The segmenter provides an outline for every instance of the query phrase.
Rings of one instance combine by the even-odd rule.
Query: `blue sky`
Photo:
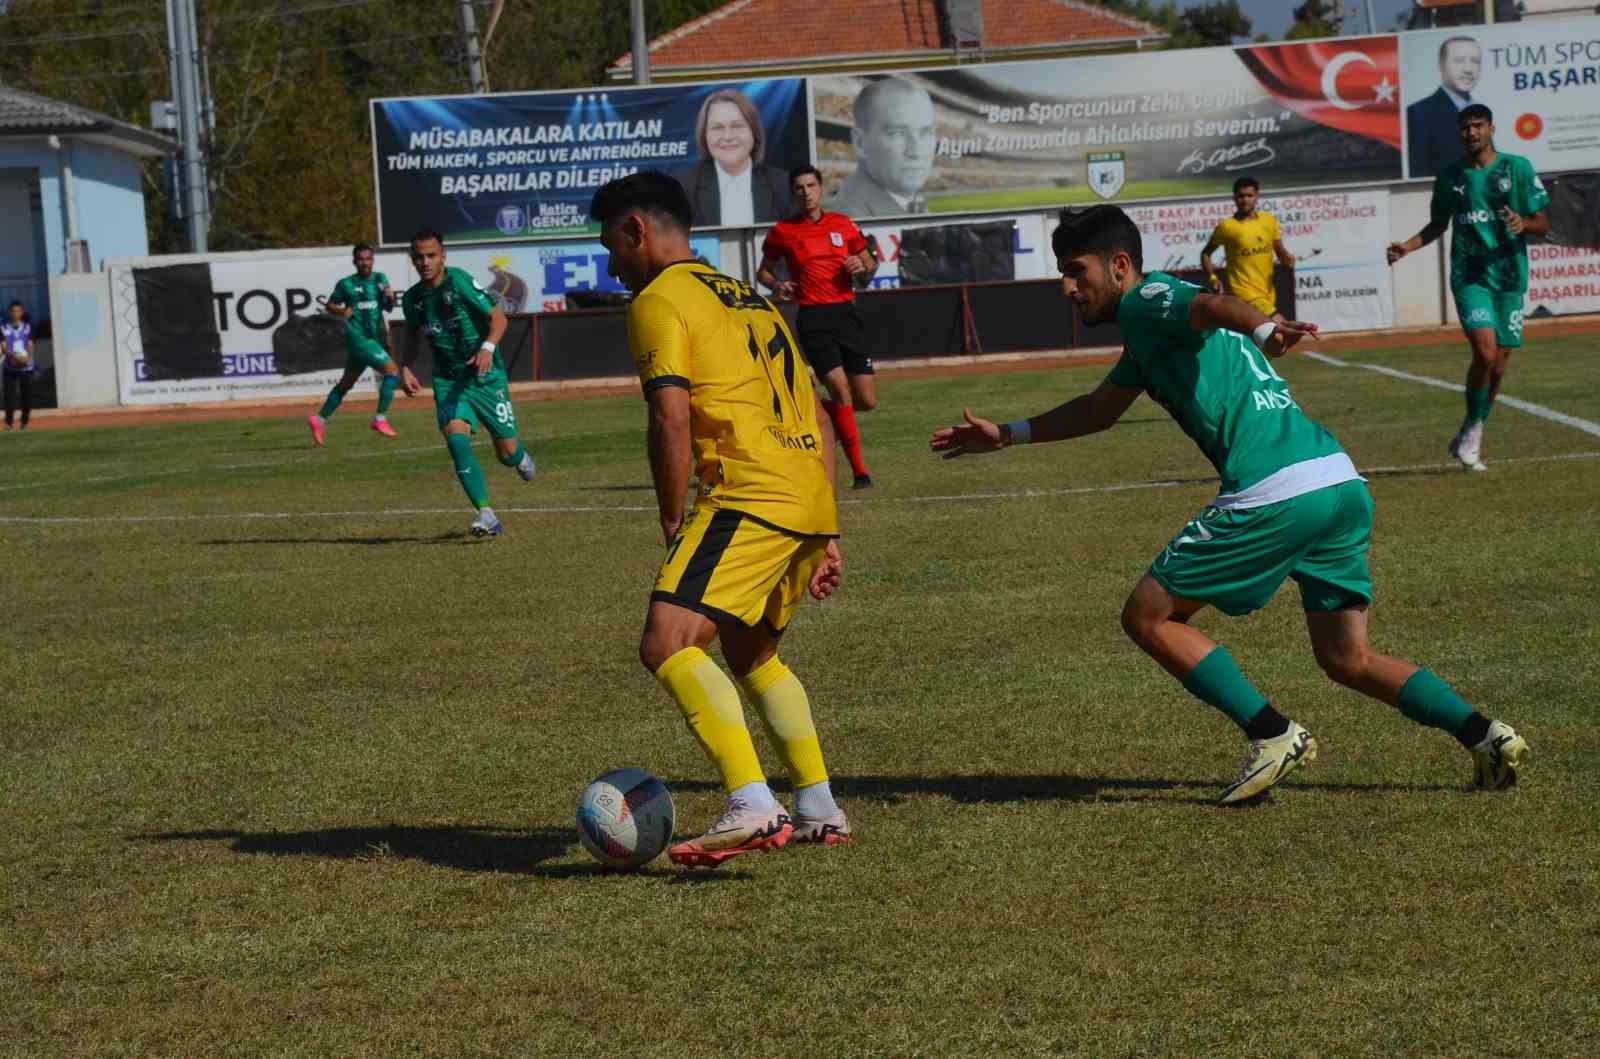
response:
[[[1240,7],[1252,21],[1254,33],[1265,33],[1281,39],[1293,22],[1292,10],[1299,5],[1298,0],[1240,0]],[[1386,32],[1394,29],[1397,16],[1413,7],[1411,0],[1371,0],[1378,32]],[[1347,32],[1366,33],[1365,0],[1344,0],[1348,6],[1354,9],[1354,17],[1346,20]],[[1180,8],[1200,6],[1210,0],[1179,0]]]

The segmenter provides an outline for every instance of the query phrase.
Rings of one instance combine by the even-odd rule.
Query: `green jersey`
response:
[[[386,331],[384,313],[393,304],[385,305],[383,289],[390,286],[387,278],[382,272],[374,272],[364,279],[357,272],[340,280],[327,300],[329,304],[353,309],[355,314],[346,321],[347,338],[367,339],[384,344]]]
[[[490,318],[497,301],[464,270],[446,266],[442,282],[434,288],[421,281],[407,290],[401,300],[407,326],[422,329],[429,337],[434,353],[434,376],[461,381],[476,376],[472,363],[489,331]],[[484,377],[505,376],[504,364],[498,349],[494,353],[491,371]]]
[[[1304,414],[1270,361],[1247,336],[1223,329],[1196,331],[1190,321],[1190,305],[1203,289],[1162,272],[1150,272],[1119,301],[1117,317],[1126,349],[1107,377],[1112,385],[1144,391],[1167,411],[1218,471],[1222,491],[1213,506],[1244,508],[1275,502],[1358,476],[1334,435]]]
[[[1468,286],[1482,286],[1496,293],[1524,294],[1528,287],[1528,261],[1525,236],[1511,234],[1500,214],[1507,208],[1527,218],[1548,206],[1549,195],[1530,162],[1523,157],[1500,152],[1488,167],[1476,167],[1465,157],[1447,166],[1436,178],[1432,193],[1431,214],[1434,224],[1452,223],[1450,284],[1453,292]]]

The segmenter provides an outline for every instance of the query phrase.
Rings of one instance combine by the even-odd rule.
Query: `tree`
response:
[[[203,0],[198,20],[215,102],[215,131],[207,137],[213,201],[209,244],[217,250],[345,244],[373,239],[376,233],[368,100],[375,97],[458,94],[468,91],[456,0]],[[147,126],[152,101],[172,98],[163,5],[146,0],[0,0],[7,46],[0,50],[0,82]],[[508,0],[485,59],[495,91],[558,89],[602,84],[606,66],[629,48],[629,5],[611,0],[562,0],[558,19],[543,0]],[[186,250],[184,228],[167,220],[167,189],[161,163],[152,161],[145,169],[146,211],[152,253]],[[648,5],[652,38],[723,4],[727,0],[654,0]]]
[[[1213,2],[1190,8],[1178,15],[1177,24],[1168,46],[1172,48],[1181,48],[1231,45],[1235,39],[1250,36],[1252,28],[1251,20],[1239,9],[1238,0],[1215,0]]]
[[[1334,0],[1307,0],[1293,11],[1294,22],[1287,34],[1287,39],[1305,39],[1335,36],[1342,32],[1344,16],[1341,5]]]

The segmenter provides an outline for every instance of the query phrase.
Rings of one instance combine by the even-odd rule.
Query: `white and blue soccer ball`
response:
[[[660,854],[670,844],[675,822],[675,809],[670,792],[664,783],[650,772],[636,768],[623,768],[607,772],[588,785],[578,799],[576,818],[578,835],[583,845],[600,864],[613,869],[631,869],[644,865]]]

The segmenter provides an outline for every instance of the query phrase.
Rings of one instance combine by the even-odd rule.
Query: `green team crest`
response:
[[[1102,199],[1110,199],[1117,195],[1124,186],[1126,179],[1126,168],[1125,153],[1120,151],[1090,153],[1087,157],[1087,181],[1091,190]]]

